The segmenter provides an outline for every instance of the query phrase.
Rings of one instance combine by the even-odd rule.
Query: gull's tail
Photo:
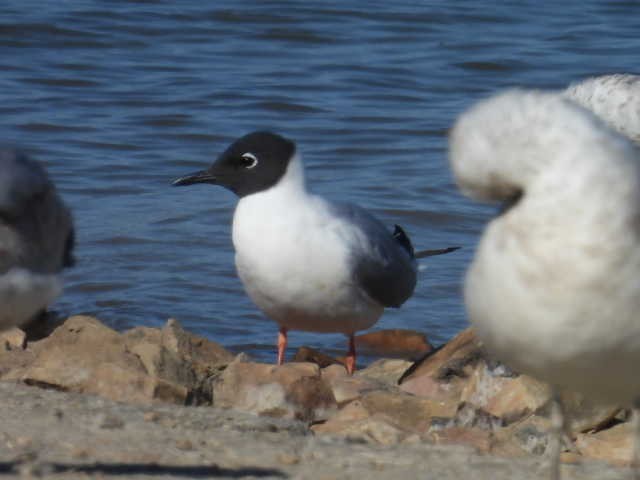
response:
[[[431,249],[419,251],[414,253],[415,258],[419,259],[432,256],[440,255],[452,252],[462,248],[458,246],[453,247],[449,247],[440,249]]]
[[[460,247],[450,247],[439,249],[432,249],[415,252],[414,248],[408,236],[398,224],[394,225],[393,237],[412,257],[417,259],[449,253],[459,249]]]

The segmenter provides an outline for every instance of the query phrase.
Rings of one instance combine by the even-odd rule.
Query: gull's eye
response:
[[[241,155],[241,157],[244,168],[248,169],[252,169],[253,168],[258,164],[258,160],[256,156],[251,153],[245,153]]]

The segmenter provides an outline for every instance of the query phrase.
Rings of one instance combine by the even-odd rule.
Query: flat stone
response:
[[[386,445],[402,441],[413,434],[422,435],[429,430],[433,417],[451,414],[441,404],[401,392],[381,391],[377,390],[363,394],[360,398],[349,403],[324,423],[312,426],[312,430],[318,434],[327,434],[345,436],[351,438],[358,438]]]
[[[494,430],[494,442],[491,451],[492,454],[508,457],[521,457],[530,455],[541,456],[545,454],[548,445],[551,423],[549,419],[540,415],[532,415],[511,424],[507,427]]]
[[[432,442],[436,444],[450,444],[465,445],[473,447],[476,451],[484,453],[490,452],[492,445],[492,434],[488,431],[477,428],[465,428],[452,426],[448,428],[440,429],[430,432],[429,437]]]
[[[117,400],[140,402],[148,400],[144,392],[146,381],[148,377],[145,369],[138,357],[127,350],[125,345],[118,333],[91,317],[77,316],[71,317],[48,337],[38,342],[36,357],[23,375],[22,380],[30,384],[43,385],[62,390],[91,393]]]
[[[270,416],[303,419],[309,421],[324,418],[337,407],[336,402],[330,387],[321,377],[319,367],[312,363],[289,363],[279,366],[244,361],[242,356],[229,364],[220,377],[215,380],[213,390],[215,405],[224,408],[231,408]]]
[[[75,316],[69,318],[44,339],[29,344],[30,362],[2,375],[6,379],[19,379],[29,384],[82,393],[91,393],[115,400],[136,403],[167,402],[184,404],[191,403],[211,403],[211,386],[206,381],[210,376],[208,366],[201,365],[199,376],[194,367],[197,363],[194,345],[200,341],[180,329],[176,322],[169,324],[170,335],[155,329],[140,327],[121,334],[107,327],[94,317]],[[224,352],[219,357],[217,348],[214,362],[226,357]],[[167,335],[178,340],[162,342]]]
[[[631,424],[628,422],[616,425],[611,428],[592,434],[584,433],[577,435],[575,444],[582,456],[591,459],[602,460],[617,466],[629,466],[632,456],[633,442]]]
[[[424,334],[416,331],[399,329],[390,329],[371,332],[356,336],[355,341],[357,350],[371,354],[387,357],[409,359],[415,359],[434,349],[431,345]]]
[[[348,376],[344,368],[340,367],[344,374],[330,375],[325,374],[325,369],[323,369],[322,377],[329,385],[333,393],[334,398],[338,405],[343,405],[361,397],[365,393],[384,388],[380,383],[361,376]]]
[[[484,362],[480,362],[473,371],[468,381],[462,390],[460,401],[471,404],[485,411],[491,415],[502,419],[505,424],[511,423],[540,410],[548,404],[550,399],[550,388],[545,384],[525,375],[521,375],[514,377],[505,377],[493,375],[489,370]]]
[[[400,380],[400,388],[404,391],[415,395],[437,399],[451,403],[457,403],[467,379],[476,366],[485,356],[480,343],[472,329],[468,328],[460,333],[445,345],[412,365],[402,376]]]
[[[404,430],[419,433],[425,432],[430,428],[432,417],[449,417],[455,413],[447,403],[418,397],[400,392],[375,391],[363,395],[360,401],[370,414],[379,414],[388,418],[390,423]]]
[[[311,426],[313,432],[319,435],[325,435],[340,436],[363,441],[389,445],[401,442],[408,434],[389,422],[385,416],[376,413],[372,414],[360,401],[354,401],[346,406],[337,414],[324,423]]]
[[[355,376],[377,381],[390,386],[397,387],[399,379],[402,375],[412,364],[412,362],[401,359],[379,359],[371,364],[366,368],[355,372]]]

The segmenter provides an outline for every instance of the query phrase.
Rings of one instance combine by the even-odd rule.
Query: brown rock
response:
[[[20,349],[24,349],[26,346],[26,333],[18,327],[13,327],[5,330],[0,331],[0,344],[7,350]]]
[[[341,362],[334,358],[319,351],[312,348],[305,346],[301,346],[297,351],[293,359],[294,362],[309,362],[317,364],[320,368],[324,368],[335,364],[339,365],[343,365]]]
[[[400,380],[400,388],[404,391],[420,396],[435,399],[455,405],[459,402],[462,390],[467,382],[467,378],[473,371],[475,367],[484,357],[480,342],[476,337],[473,330],[469,328],[459,334],[441,348],[435,351],[413,365],[404,373]]]
[[[393,329],[366,333],[355,337],[356,348],[360,351],[387,357],[413,359],[420,357],[433,349],[423,333],[410,330]]]
[[[364,394],[371,391],[378,390],[384,387],[380,383],[361,376],[348,376],[344,368],[340,367],[344,373],[343,375],[326,375],[323,369],[322,378],[327,382],[331,389],[336,402],[341,406],[360,397]]]
[[[545,453],[549,439],[549,435],[551,427],[551,423],[548,418],[538,415],[532,415],[515,422],[504,428],[494,430],[494,441],[491,450],[491,454],[509,457],[519,457],[531,455],[541,456]]]
[[[632,452],[633,442],[631,426],[629,422],[616,425],[611,428],[592,434],[579,434],[576,439],[576,446],[581,454],[587,458],[601,460],[620,466],[624,466],[629,465],[632,457]]]
[[[507,424],[514,422],[543,408],[550,401],[550,391],[547,385],[525,375],[520,375],[516,377],[504,377],[493,375],[482,361],[474,369],[468,381],[462,390],[460,401],[465,402],[483,410],[491,415],[502,419]]]
[[[137,355],[145,367],[148,374],[154,378],[148,389],[153,398],[173,403],[208,404],[212,400],[211,379],[219,374],[234,356],[220,345],[185,331],[176,320],[170,318],[162,330],[144,327],[138,327],[124,333],[123,336],[130,351]]]
[[[295,465],[299,463],[300,463],[300,457],[296,455],[288,453],[283,452],[283,453],[278,454],[276,458],[279,463],[285,465]]]
[[[22,380],[29,384],[44,385],[59,389],[98,394],[116,400],[139,402],[147,400],[144,390],[148,379],[145,369],[137,356],[129,352],[118,333],[91,317],[77,316],[70,318],[47,338],[38,342],[36,357],[23,375]]]
[[[346,406],[326,422],[320,424],[312,425],[311,430],[317,434],[340,436],[388,445],[400,442],[406,437],[406,433],[389,422],[383,415],[377,414],[373,414],[359,401],[354,401]]]
[[[315,433],[337,435],[358,438],[383,444],[390,444],[400,442],[414,434],[424,434],[429,428],[434,417],[446,416],[452,414],[442,404],[426,399],[420,398],[400,392],[374,391],[365,394],[348,404],[323,424],[314,425],[312,428]]]
[[[335,399],[328,384],[321,379],[319,366],[312,363],[289,363],[279,366],[243,361],[242,356],[229,364],[220,377],[214,382],[213,391],[215,406],[248,411],[262,415],[313,420],[324,418],[336,405]]]
[[[400,392],[374,391],[362,396],[361,401],[364,407],[372,414],[380,414],[388,417],[390,422],[403,430],[420,433],[424,432],[430,427],[433,417],[451,417],[455,412],[448,403],[418,397]]]
[[[373,416],[359,420],[341,423],[337,422],[330,422],[320,425],[315,425],[311,428],[315,433],[342,436],[347,438],[386,445],[390,445],[402,442],[406,435],[406,433],[391,424],[385,419],[378,416]]]
[[[345,368],[340,364],[334,364],[326,367],[322,368],[321,373],[322,378],[326,381],[332,381],[338,378],[349,377],[349,376]]]
[[[318,376],[302,376],[292,383],[286,393],[285,401],[292,405],[301,407],[295,415],[296,418],[306,421],[313,421],[317,419],[326,417],[325,410],[332,409],[336,406],[336,401],[333,393],[331,387]]]
[[[348,404],[340,410],[328,420],[324,423],[313,426],[314,431],[322,431],[327,429],[332,424],[343,424],[366,419],[372,414],[365,407],[361,401],[357,400]]]
[[[380,382],[386,385],[395,387],[398,385],[398,381],[404,372],[411,366],[412,362],[400,359],[379,359],[371,364],[366,368],[356,372],[356,376]]]
[[[560,458],[560,462],[562,463],[571,464],[578,464],[582,462],[583,461],[583,457],[579,454],[575,452],[564,451],[566,452],[561,452]]]
[[[431,354],[427,354],[424,358],[418,361],[405,373],[400,381],[403,384],[411,384],[411,380],[426,376],[440,380],[445,380],[453,376],[464,376],[464,369],[470,365],[475,365],[484,355],[481,343],[477,338],[472,328],[467,328],[442,347]]]
[[[206,370],[215,365],[225,365],[231,362],[235,358],[233,354],[220,345],[204,338],[185,331],[175,319],[169,319],[161,332],[162,344],[168,350],[194,364],[195,369],[202,369]]]
[[[75,316],[68,319],[49,336],[42,340],[30,344],[31,362],[3,375],[5,379],[18,378],[28,383],[57,389],[96,394],[120,401],[139,403],[160,402],[185,403],[205,403],[211,399],[211,388],[208,379],[219,363],[231,357],[229,353],[217,345],[187,333],[174,321],[170,321],[163,330],[141,327],[128,331],[121,335],[94,318],[82,316]]]
[[[465,428],[453,426],[452,427],[436,430],[429,434],[430,440],[437,444],[453,444],[470,446],[482,453],[486,453],[490,452],[492,445],[492,433],[478,428]]]

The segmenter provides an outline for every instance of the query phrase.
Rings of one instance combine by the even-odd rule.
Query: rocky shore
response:
[[[411,336],[411,355],[423,352],[421,360],[380,359],[350,378],[339,361],[305,348],[296,357],[309,360],[277,366],[253,362],[245,354],[233,355],[218,344],[187,332],[173,319],[161,329],[141,327],[119,333],[92,317],[74,316],[54,328],[28,333],[15,329],[0,334],[0,472],[8,478],[40,477],[55,478],[398,478],[439,478],[525,479],[546,476],[545,448],[547,443],[549,395],[546,386],[488,359],[471,329],[462,332],[441,348],[431,350]],[[625,478],[631,450],[629,413],[617,407],[596,406],[576,395],[565,395],[573,422],[563,457],[565,478]],[[371,341],[399,354],[403,349],[395,331]]]

